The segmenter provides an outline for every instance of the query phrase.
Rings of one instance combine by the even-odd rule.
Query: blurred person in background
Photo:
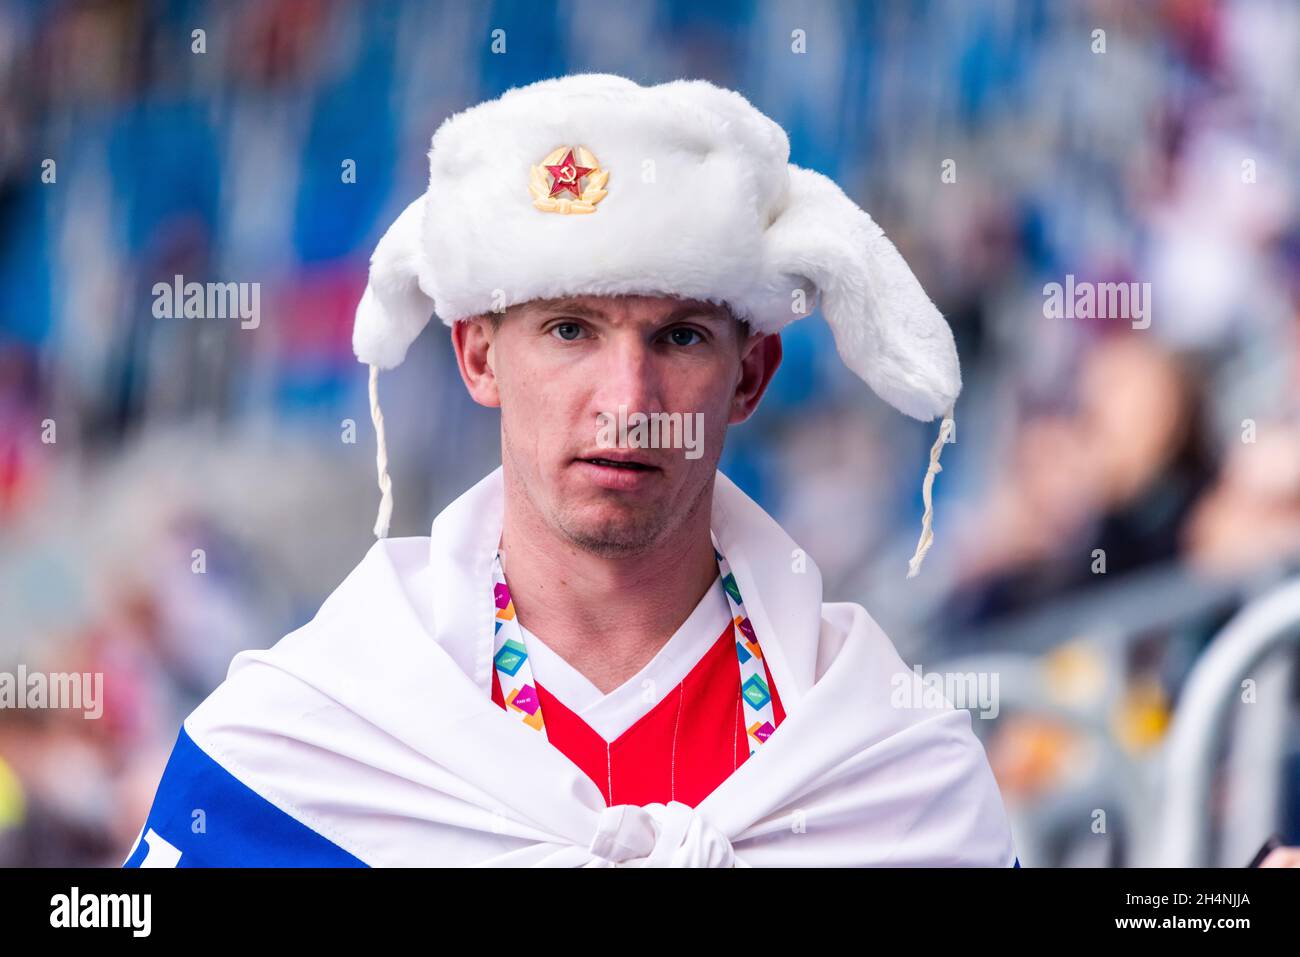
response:
[[[1148,337],[1133,333],[1104,336],[1084,353],[1078,373],[1076,411],[1031,416],[1016,436],[1013,450],[985,508],[978,508],[979,525],[969,530],[958,573],[958,584],[944,618],[959,624],[984,622],[1137,569],[1166,563],[1180,556],[1183,530],[1194,506],[1215,476],[1216,466],[1207,449],[1196,376],[1192,368]]]

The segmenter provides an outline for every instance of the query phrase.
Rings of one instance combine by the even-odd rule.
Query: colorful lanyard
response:
[[[494,646],[494,663],[508,712],[518,715],[525,725],[545,735],[545,725],[527,650],[503,572],[498,551],[493,562],[493,587],[496,612]],[[776,730],[771,697],[762,662],[762,653],[751,622],[746,613],[738,585],[723,555],[714,548],[723,587],[728,599],[735,628],[735,644],[739,666],[740,690],[750,755]]]

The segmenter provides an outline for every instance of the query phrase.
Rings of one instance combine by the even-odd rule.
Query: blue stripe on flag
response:
[[[122,867],[366,867],[365,863],[260,796],[201,749],[182,727],[161,779],[152,806],[136,846]]]

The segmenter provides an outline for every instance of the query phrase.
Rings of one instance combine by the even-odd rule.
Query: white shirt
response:
[[[721,580],[718,576],[691,614],[651,660],[636,674],[605,695],[587,678],[537,636],[518,622],[531,663],[534,678],[608,743],[612,743],[675,689],[718,640],[730,622],[731,611]]]

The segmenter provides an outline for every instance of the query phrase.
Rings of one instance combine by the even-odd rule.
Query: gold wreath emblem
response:
[[[533,198],[533,205],[541,211],[565,214],[584,214],[596,211],[596,205],[608,194],[605,188],[610,172],[600,169],[595,156],[581,145],[572,149],[577,166],[591,169],[584,177],[586,184],[578,198],[552,196],[553,185],[548,181],[548,173],[545,167],[559,165],[569,151],[570,147],[562,146],[548,154],[540,164],[531,167],[529,188]]]

